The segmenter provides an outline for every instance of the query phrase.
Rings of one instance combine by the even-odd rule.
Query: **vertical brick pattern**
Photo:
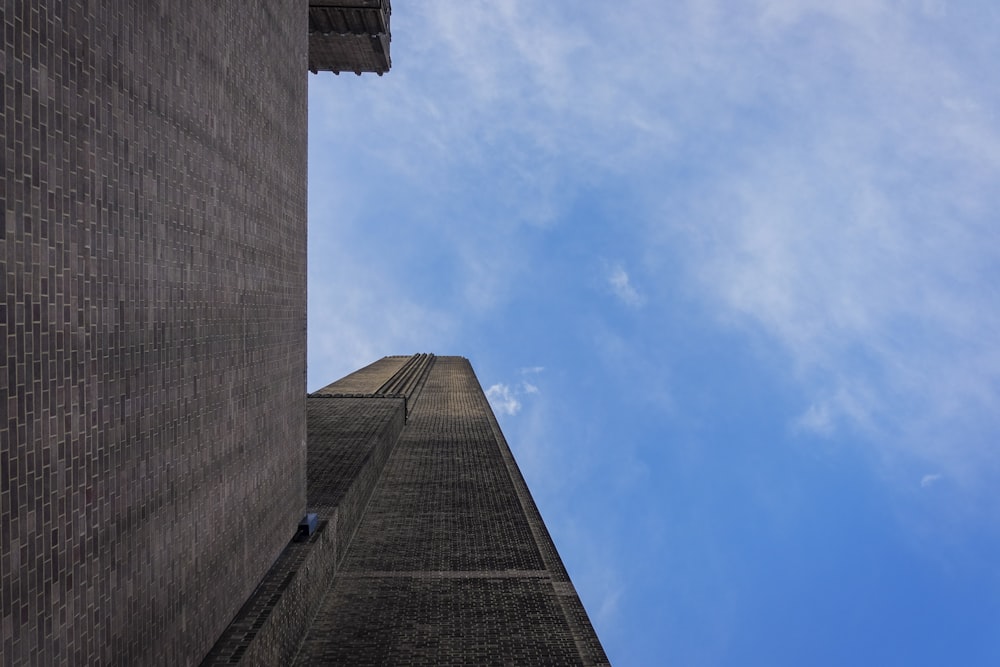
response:
[[[0,423],[0,664],[192,664],[201,659],[288,541],[305,506],[305,247],[307,6],[300,0],[180,0],[59,2],[8,0],[3,4],[0,99],[3,146],[0,185]]]
[[[339,394],[373,394],[399,370],[411,358],[407,356],[387,356],[332,383],[313,393],[330,395]]]
[[[209,653],[201,667],[232,664],[285,666],[290,663],[335,574],[337,566],[356,529],[404,424],[404,400],[400,398],[374,398],[314,396],[307,399],[308,449],[308,509],[318,514],[320,526],[308,541],[297,538],[291,542]]]
[[[404,577],[339,575],[299,654],[297,665],[350,665],[358,667],[379,667],[388,665],[443,666],[512,666],[567,667],[585,664],[576,651],[571,632],[546,579],[496,575],[489,578],[448,578],[430,573]]]
[[[332,520],[320,522],[316,532],[310,538],[291,542],[201,664],[201,667],[215,667],[238,664],[281,667],[289,664],[296,654],[303,635],[320,604],[323,592],[334,576],[337,549],[335,533],[336,513],[334,509]]]
[[[311,396],[307,401],[308,447],[308,511],[318,513],[320,519],[326,519],[336,507],[338,564],[352,539],[404,425],[404,401],[400,398],[345,398],[325,396]]]
[[[300,650],[296,664],[409,665],[607,665],[607,659],[561,563],[467,359],[437,356],[342,564]]]

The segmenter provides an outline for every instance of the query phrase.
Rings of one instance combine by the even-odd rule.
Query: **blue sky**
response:
[[[935,0],[591,2],[549,3],[508,0],[462,3],[424,0],[393,7],[393,69],[386,77],[323,74],[310,77],[309,389],[316,388],[384,355],[426,351],[470,357],[609,656],[618,665],[1000,665],[1000,147],[1000,4]]]

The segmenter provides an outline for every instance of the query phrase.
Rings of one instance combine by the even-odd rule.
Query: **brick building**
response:
[[[310,539],[291,545],[217,644],[205,664],[222,665],[241,659],[249,664],[440,665],[607,665],[607,658],[570,581],[467,358],[424,355],[386,357],[308,396],[308,505],[321,522]]]
[[[380,532],[405,519],[381,514],[395,459],[389,458],[367,514],[356,481],[317,492],[312,468],[307,479],[307,420],[325,425],[323,411],[354,410],[403,456],[406,429],[397,442],[391,434],[412,407],[408,430],[439,412],[429,388],[453,362],[427,361],[418,400],[399,409],[400,398],[305,399],[306,71],[387,71],[389,3],[382,0],[222,0],[210,2],[101,0],[74,2],[11,0],[2,7],[0,235],[0,601],[0,664],[194,664],[232,648],[248,661],[277,659],[299,641],[293,633],[315,608],[332,620],[351,589],[369,582],[383,598],[403,586],[431,587],[421,600],[439,599],[464,580],[451,575],[428,581],[378,572],[490,570],[489,541],[441,560],[447,542],[426,542],[427,554],[403,554],[396,565],[366,556]],[[546,577],[554,591],[571,591],[544,533],[497,429],[498,450],[526,518],[489,515],[470,535],[483,539],[492,527],[537,545],[494,554],[495,563],[535,575],[473,578],[482,602],[520,595]],[[323,527],[302,541],[290,543],[307,508],[314,507]],[[342,573],[330,598],[316,598],[317,581],[305,574],[332,574],[339,561]],[[232,628],[255,613],[249,634],[260,638],[233,647]],[[382,469],[363,457],[357,479],[375,480]],[[350,449],[352,427],[339,422],[328,427]],[[566,619],[583,613],[577,602],[559,607]],[[415,390],[398,377],[393,396]],[[429,480],[421,492],[436,499]],[[452,525],[435,518],[432,530]]]

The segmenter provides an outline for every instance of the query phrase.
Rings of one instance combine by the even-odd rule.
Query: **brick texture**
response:
[[[336,398],[323,396],[308,398],[308,511],[317,513],[322,520],[331,515],[336,508],[337,525],[338,563],[343,557],[343,551],[352,540],[392,450],[404,425],[404,411],[402,398]]]
[[[363,72],[376,72],[380,76],[391,68],[390,47],[391,38],[390,27],[391,4],[388,0],[309,0],[308,24],[309,28],[309,71],[356,72],[359,76]]]
[[[0,664],[194,664],[202,658],[288,542],[305,507],[305,248],[307,5],[300,0],[122,1],[59,2],[7,0],[2,9],[0,219],[0,424]]]
[[[307,541],[293,540],[217,642],[202,666],[235,664],[284,666],[290,663],[334,576],[350,542],[404,424],[404,399],[400,397],[337,397],[314,395],[308,399],[308,491],[309,511],[317,513],[321,528]]]
[[[215,667],[234,664],[283,666],[289,664],[295,655],[304,633],[317,610],[324,591],[335,574],[337,548],[335,532],[336,516],[335,510],[331,519],[320,523],[316,532],[310,538],[296,539],[289,544],[233,620],[202,663],[200,667]]]
[[[395,373],[401,369],[410,357],[406,356],[387,356],[332,383],[317,391],[312,395],[348,395],[353,394],[370,395],[378,391],[380,387],[391,379]]]
[[[419,394],[409,396],[410,413],[345,556],[299,652],[295,664],[408,665],[607,665],[607,658],[568,577],[468,361],[459,357],[435,357]],[[388,357],[346,378],[355,389],[373,391],[402,365]],[[381,398],[348,400],[380,402]]]

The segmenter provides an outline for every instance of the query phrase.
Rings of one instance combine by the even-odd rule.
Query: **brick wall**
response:
[[[308,541],[296,540],[289,545],[213,648],[201,667],[237,664],[282,666],[291,664],[302,639],[335,575],[337,566],[347,550],[382,471],[403,427],[405,410],[403,398],[344,398],[320,395],[307,400],[308,448],[308,511],[317,513],[320,527]]]
[[[405,414],[403,398],[337,398],[315,394],[307,400],[308,450],[308,506],[310,512],[317,512],[322,520],[326,518],[334,507],[337,511],[337,538],[338,560],[342,558],[355,533],[386,463],[404,425]]]
[[[421,391],[410,399],[411,412],[367,506],[354,537],[298,653],[295,664],[416,665],[606,665],[607,658],[563,566],[469,362],[462,357],[435,357]],[[373,390],[399,358],[386,358],[322,390],[334,392],[341,387]],[[329,402],[328,418],[343,420],[342,431],[365,426],[360,411],[333,413]],[[377,402],[384,399],[310,398],[310,439],[316,426],[311,405],[324,406],[323,401]]]
[[[2,12],[0,217],[0,485],[0,664],[194,664],[201,659],[288,541],[305,506],[305,249],[307,5],[299,0],[239,1],[57,2],[10,0]]]

